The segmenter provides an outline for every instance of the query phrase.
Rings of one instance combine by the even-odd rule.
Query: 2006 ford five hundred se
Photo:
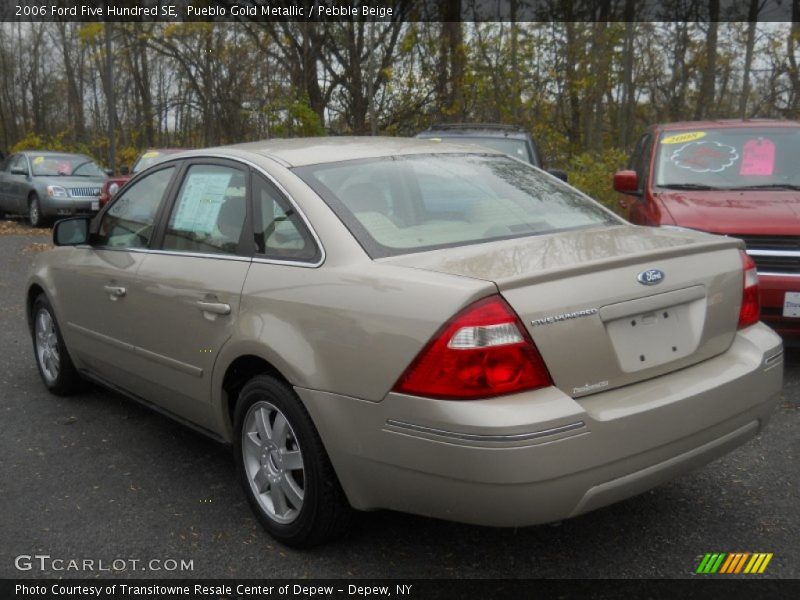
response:
[[[731,450],[761,431],[774,408],[782,385],[783,348],[779,337],[758,321],[758,279],[741,241],[698,232],[634,227],[547,173],[491,150],[409,139],[334,138],[271,141],[181,153],[136,175],[94,219],[80,217],[59,221],[54,230],[55,249],[36,258],[27,289],[27,308],[36,360],[44,383],[54,394],[70,394],[85,378],[118,390],[233,445],[243,488],[259,520],[276,539],[296,547],[321,543],[343,530],[354,511],[386,508],[483,525],[522,526],[562,519],[635,495]]]

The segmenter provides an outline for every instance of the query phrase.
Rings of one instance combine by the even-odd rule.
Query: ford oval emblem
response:
[[[646,285],[654,285],[660,283],[665,277],[664,272],[658,269],[649,269],[638,274],[637,279],[641,284]]]

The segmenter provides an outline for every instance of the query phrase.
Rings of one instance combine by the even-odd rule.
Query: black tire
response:
[[[246,496],[259,521],[276,540],[291,547],[306,548],[321,544],[340,536],[350,526],[354,513],[346,498],[313,422],[299,399],[287,383],[268,375],[260,375],[251,379],[242,389],[236,406],[234,418],[236,439],[234,444],[237,469]],[[245,441],[245,434],[251,440],[261,440],[261,435],[252,429],[259,414],[265,416],[274,438],[278,438],[276,422],[280,413],[287,421],[284,446],[288,450],[299,450],[303,468],[296,470],[284,469],[284,463],[279,460],[281,472],[275,470],[275,458],[271,459],[263,441]],[[286,484],[285,479],[290,476],[296,485],[300,476],[303,495],[300,509],[295,508],[288,496],[284,496],[285,510],[281,516],[273,500],[272,482],[268,491],[258,491],[258,478],[251,475],[255,471],[270,473],[281,484],[276,484],[279,489]],[[290,522],[278,522],[282,518],[290,518]],[[248,455],[244,447],[251,444]]]
[[[28,201],[28,214],[27,216],[30,226],[36,228],[41,228],[47,226],[47,221],[41,212],[41,208],[38,196],[35,194],[31,194]]]
[[[44,294],[40,294],[35,300],[31,309],[31,327],[34,355],[39,372],[43,382],[50,392],[56,395],[63,396],[70,395],[83,389],[85,384],[73,364],[66,347],[52,307]],[[57,352],[58,364],[57,373],[53,377],[52,366],[52,351],[49,365],[43,357],[45,343],[44,338],[37,337],[41,326],[37,321],[45,315],[45,319],[49,319],[52,324],[54,339],[50,338],[49,344],[53,344]]]

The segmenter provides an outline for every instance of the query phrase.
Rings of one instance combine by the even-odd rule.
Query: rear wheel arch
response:
[[[47,298],[47,295],[43,288],[38,284],[34,283],[28,289],[26,297],[26,316],[29,328],[29,330],[32,330],[33,324],[33,306],[35,301],[39,295],[43,295]]]
[[[239,394],[248,381],[258,375],[270,375],[282,381],[291,386],[291,382],[271,363],[262,357],[254,354],[243,354],[231,361],[226,368],[221,382],[221,399],[227,436],[233,435],[234,417]]]

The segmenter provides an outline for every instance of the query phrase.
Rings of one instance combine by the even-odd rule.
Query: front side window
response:
[[[15,169],[22,170],[27,173],[28,171],[28,164],[26,159],[24,155],[18,154],[10,160],[9,167],[9,171]]]
[[[334,210],[369,254],[374,258],[419,251],[549,233],[571,229],[617,224],[621,221],[565,184],[555,181],[533,168],[502,156],[434,154],[429,155],[353,161],[303,167],[295,170]]]
[[[800,128],[756,127],[736,127],[663,132],[658,140],[655,181],[658,186],[679,189],[797,189],[800,185],[800,172],[797,168],[797,157],[800,152]]]
[[[104,215],[98,231],[97,244],[102,246],[126,248],[147,248],[152,236],[157,211],[174,172],[174,167],[169,167],[148,175],[128,187],[123,194],[117,197]]]
[[[221,254],[236,254],[245,222],[247,201],[246,174],[238,169],[215,165],[193,165],[188,170],[171,213],[163,245],[163,249],[183,252]]]

